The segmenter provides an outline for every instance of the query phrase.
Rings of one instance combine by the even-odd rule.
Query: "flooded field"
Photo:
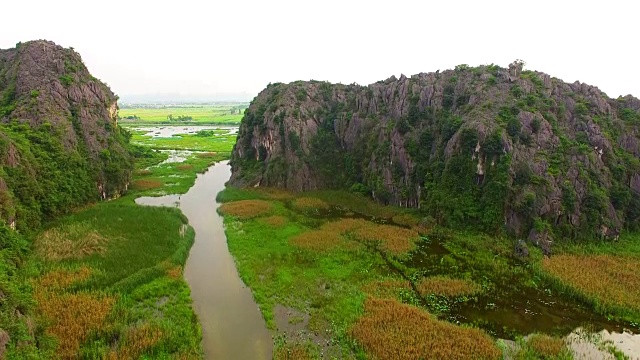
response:
[[[238,130],[238,126],[197,126],[141,126],[129,127],[130,130],[137,131],[145,131],[145,136],[158,137],[171,137],[175,135],[188,134],[195,134],[199,131],[204,130],[212,130],[216,131],[216,135],[227,135],[236,134]]]

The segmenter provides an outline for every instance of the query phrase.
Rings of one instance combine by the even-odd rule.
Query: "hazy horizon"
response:
[[[597,86],[612,98],[629,94],[640,96],[640,73],[636,71],[634,43],[636,4],[618,0],[608,1],[606,5],[571,1],[562,2],[543,0],[531,4],[500,1],[464,1],[429,4],[403,0],[385,3],[330,1],[307,3],[283,1],[230,1],[204,2],[188,0],[167,6],[157,2],[113,0],[108,6],[89,9],[86,3],[67,0],[55,2],[37,0],[29,3],[13,2],[1,6],[7,15],[0,24],[0,48],[14,47],[17,42],[39,39],[51,40],[65,47],[74,47],[81,55],[92,74],[106,83],[123,99],[174,96],[170,100],[249,101],[269,83],[313,79],[337,83],[366,85],[389,77],[450,69],[459,64],[477,65],[494,63],[504,67],[517,58],[526,60],[528,69],[542,71],[568,82],[579,81]]]

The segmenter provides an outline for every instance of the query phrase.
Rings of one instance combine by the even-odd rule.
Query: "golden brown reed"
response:
[[[294,193],[281,189],[277,188],[263,187],[259,187],[252,190],[268,199],[273,200],[281,200],[279,201],[289,200],[294,197]]]
[[[205,152],[203,153],[199,153],[198,152],[197,157],[204,158],[209,158],[217,156],[217,153],[215,152]]]
[[[181,279],[182,277],[182,266],[178,265],[171,267],[166,270],[166,273],[169,278],[176,279]]]
[[[393,280],[389,279],[389,280],[378,281],[374,281],[367,284],[362,288],[363,292],[376,298],[398,298],[402,290],[408,290],[412,291],[411,287],[409,282],[405,280]]]
[[[139,358],[145,350],[149,349],[161,340],[163,335],[162,331],[156,326],[148,324],[144,324],[140,325],[137,325],[128,329],[123,340],[119,345],[117,351],[111,350],[107,357],[110,360],[134,360]]]
[[[105,295],[80,292],[76,293],[64,293],[64,288],[76,282],[86,280],[90,275],[90,270],[84,267],[74,271],[70,270],[51,271],[36,282],[33,292],[38,311],[47,321],[47,327],[46,332],[58,340],[57,355],[63,359],[75,359],[81,344],[85,340],[89,333],[102,327],[114,303],[114,299]]]
[[[366,226],[360,227],[353,232],[356,239],[364,242],[380,244],[379,245],[381,249],[394,255],[400,255],[409,252],[415,248],[415,242],[420,235],[414,230],[388,225],[382,225],[370,223]]]
[[[139,179],[132,182],[132,189],[139,190],[147,190],[162,187],[163,183],[162,182],[158,180],[144,179]]]
[[[329,205],[324,201],[316,198],[308,197],[300,197],[293,200],[292,205],[293,208],[299,211],[322,210],[329,210]]]
[[[393,216],[392,221],[397,224],[403,226],[409,227],[413,227],[418,225],[420,221],[419,218],[416,217],[410,214],[400,214]]]
[[[350,335],[354,337],[370,356],[377,359],[409,360],[428,359],[500,359],[502,354],[488,335],[479,329],[459,327],[453,324],[435,319],[428,313],[418,308],[401,303],[393,299],[382,299],[368,298],[365,302],[365,314],[354,325],[350,330]]]
[[[543,260],[543,269],[550,274],[575,290],[597,300],[597,303],[608,307],[629,308],[640,312],[640,260],[635,257],[631,257],[604,255],[557,255]]]
[[[567,350],[566,344],[562,338],[555,338],[547,335],[541,334],[535,334],[531,335],[527,341],[527,345],[536,352],[537,355],[541,356],[542,359],[555,359]]]
[[[322,230],[330,231],[334,231],[341,234],[345,234],[350,233],[360,228],[371,225],[371,222],[367,221],[363,219],[351,219],[347,218],[332,222],[327,223],[321,226]]]
[[[481,287],[470,280],[454,279],[444,276],[435,276],[422,279],[417,286],[419,292],[423,295],[435,294],[436,295],[450,297],[454,297],[466,295],[472,295],[481,291]]]
[[[288,218],[284,216],[277,215],[273,215],[273,216],[266,217],[261,220],[265,222],[265,223],[271,226],[276,227],[281,227],[287,224],[288,222]]]
[[[47,273],[38,280],[37,285],[48,290],[61,290],[77,282],[81,282],[87,280],[91,274],[91,269],[85,266],[73,270],[67,269],[55,270]]]
[[[263,200],[241,200],[239,201],[229,202],[221,205],[220,210],[223,214],[234,216],[243,220],[265,215],[272,211],[272,204]]]
[[[193,169],[193,165],[189,164],[179,164],[181,165],[177,165],[176,168],[178,170],[189,170]]]
[[[90,225],[86,223],[76,223],[65,225],[47,230],[37,237],[34,245],[36,253],[47,260],[77,259],[96,253],[103,254],[106,250],[107,239],[92,229]]]
[[[338,246],[343,240],[339,233],[322,230],[312,230],[298,235],[291,239],[291,243],[296,246],[316,251],[329,250]]]
[[[308,349],[304,345],[298,344],[286,344],[288,345],[281,346],[275,349],[273,359],[276,360],[311,360],[315,358],[310,354]]]

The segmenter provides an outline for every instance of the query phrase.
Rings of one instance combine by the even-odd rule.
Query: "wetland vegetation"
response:
[[[123,109],[118,123],[116,95],[88,72],[75,51],[37,40],[0,53],[0,358],[181,359],[220,357],[295,359],[342,358],[371,359],[563,359],[580,358],[585,347],[621,360],[637,357],[640,320],[640,239],[636,232],[638,195],[625,187],[635,176],[639,161],[625,149],[602,153],[614,177],[609,189],[608,172],[587,145],[598,131],[595,125],[548,142],[567,112],[562,102],[569,102],[578,119],[603,124],[606,139],[622,134],[622,126],[637,126],[634,98],[589,103],[582,95],[550,100],[546,82],[557,89],[551,95],[578,91],[537,73],[489,66],[473,69],[463,66],[441,74],[446,83],[442,111],[420,109],[417,95],[407,99],[396,90],[392,98],[409,105],[407,119],[394,119],[383,135],[398,139],[415,129],[416,141],[407,143],[408,154],[421,162],[410,183],[399,182],[407,173],[399,157],[388,152],[400,148],[375,136],[353,147],[372,151],[380,160],[363,183],[357,165],[369,155],[345,153],[334,135],[336,120],[355,119],[348,109],[383,93],[354,86],[332,89],[329,83],[272,84],[246,115],[238,139],[234,130],[210,128],[189,129],[185,125],[239,122],[246,104],[150,106]],[[480,130],[463,127],[471,95],[452,84],[460,82],[501,90],[519,107],[497,107],[499,124],[480,141]],[[507,153],[506,144],[522,155],[532,143],[561,144],[561,150],[585,156],[576,179],[587,191],[576,191],[557,175],[573,169],[579,158],[556,159],[558,152],[540,153],[540,161],[552,160],[549,169],[509,168],[518,158]],[[339,190],[296,192],[270,188],[248,181],[265,174],[274,182],[286,181],[286,169],[304,170],[314,165]],[[549,192],[529,185],[561,185],[562,211],[571,209],[582,222],[579,232],[562,219],[559,229],[551,229],[551,219],[532,216],[544,203],[536,196]],[[499,206],[506,189],[519,204],[517,211],[534,231],[527,244],[518,233],[503,231],[504,209]],[[313,111],[322,121],[318,136],[308,140],[288,124],[306,119],[312,97],[327,102]],[[231,174],[227,161],[236,141],[237,162],[248,171],[240,179],[253,186],[222,188]],[[129,131],[120,125],[166,123],[176,126],[165,137],[161,127]],[[380,125],[392,113],[380,99],[381,114],[361,114]],[[454,135],[461,147],[446,159],[444,143]],[[410,80],[404,77],[375,84],[375,89]],[[599,116],[608,105],[619,114],[617,119]],[[340,105],[331,98],[347,88],[346,104]],[[605,228],[612,221],[622,216],[628,227]],[[384,183],[380,175],[389,170],[396,184]],[[262,144],[271,137],[285,142],[269,148]],[[408,184],[427,184],[426,191],[409,189]],[[271,150],[287,150],[289,156],[272,156]],[[553,244],[543,235],[545,231],[558,237]],[[426,87],[428,75],[413,79]],[[42,71],[18,71],[18,65]],[[473,170],[490,163],[486,173]],[[533,117],[543,109],[547,119]],[[382,206],[380,202],[407,206]]]
[[[565,258],[589,261],[571,253],[570,245],[560,249],[565,255],[544,256],[534,247],[526,260],[513,257],[513,239],[423,225],[417,212],[399,208],[381,206],[359,195],[336,192],[291,193],[275,189],[246,189],[228,188],[217,197],[224,203],[219,210],[225,217],[228,241],[242,278],[252,290],[269,327],[276,330],[275,358],[288,359],[303,353],[305,358],[347,357],[391,359],[404,358],[470,358],[565,359],[574,358],[566,336],[580,326],[621,332],[625,329],[638,331],[638,318],[632,311],[617,312],[597,304],[607,299],[626,309],[634,309],[625,302],[635,299],[633,284],[619,279],[633,280],[639,269],[639,262],[628,259],[602,265],[610,271],[585,271],[582,276],[614,292],[603,292],[600,299],[571,283],[571,275],[583,268]],[[633,235],[622,237],[618,244],[592,245],[593,251],[622,252],[635,244]],[[301,320],[305,326],[293,334],[287,330]],[[628,293],[628,297],[615,295],[616,287]],[[552,267],[558,261],[562,266]]]
[[[414,210],[380,205],[361,195],[338,191],[296,193],[270,188],[244,189],[229,187],[218,195],[230,251],[243,281],[248,285],[274,339],[274,359],[358,358],[415,359],[425,354],[437,358],[571,359],[574,355],[566,335],[581,325],[594,330],[638,331],[638,243],[636,234],[624,234],[618,242],[592,242],[583,247],[564,242],[549,258],[531,246],[528,259],[513,258],[513,239],[433,226]],[[197,176],[215,162],[228,158],[231,145],[215,153],[199,145],[180,162],[165,162],[169,154],[151,148],[164,148],[163,138],[149,137],[148,144],[131,147],[136,166],[128,195],[118,199],[89,206],[48,224],[33,237],[33,258],[23,270],[37,315],[35,331],[41,355],[71,358],[75,356],[113,358],[201,358],[203,353],[201,325],[195,315],[187,283],[183,279],[183,269],[195,232],[178,209],[136,206],[135,197],[186,193],[193,185]],[[9,346],[9,355],[16,358],[26,357],[33,349]],[[626,355],[609,344],[600,348],[623,359]]]
[[[202,125],[213,124],[238,125],[242,119],[243,111],[248,105],[247,103],[223,103],[219,104],[192,104],[168,105],[129,104],[121,106],[119,113],[122,123],[129,124],[168,124],[173,125],[196,124]]]
[[[5,327],[14,337],[7,347],[7,358],[95,358],[118,359],[161,358],[198,359],[202,357],[201,327],[192,309],[190,290],[183,278],[183,267],[194,239],[194,232],[179,209],[144,207],[135,204],[133,200],[140,195],[182,194],[193,186],[196,176],[214,163],[229,157],[227,153],[196,152],[190,153],[183,162],[164,163],[169,154],[141,146],[132,146],[130,150],[135,160],[135,170],[128,193],[117,199],[74,209],[71,214],[46,223],[42,229],[29,236],[33,249],[14,276],[22,286],[17,290],[20,311],[28,313],[27,328],[3,318]],[[26,244],[15,238],[16,242],[25,250]]]

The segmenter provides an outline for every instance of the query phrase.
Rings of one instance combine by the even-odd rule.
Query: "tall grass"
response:
[[[159,327],[146,323],[142,324],[136,324],[125,331],[122,341],[119,342],[117,349],[111,350],[107,356],[107,360],[129,360],[138,359],[147,350],[155,345],[162,340],[163,334]]]
[[[365,226],[356,229],[353,234],[355,238],[366,243],[374,244],[378,246],[383,250],[393,255],[403,255],[416,248],[415,243],[419,238],[419,234],[414,230],[399,227],[390,225],[381,225],[370,223]]]
[[[229,215],[242,219],[248,219],[269,214],[273,209],[271,203],[261,200],[242,200],[238,201],[230,202],[221,205],[219,209],[222,214]]]
[[[316,230],[305,232],[291,239],[291,243],[296,246],[316,251],[326,251],[338,246],[343,242],[343,238],[338,233],[324,230]]]
[[[363,291],[369,295],[376,298],[400,298],[401,292],[412,291],[410,282],[406,280],[389,279],[385,279],[387,280],[374,281],[363,286]]]
[[[543,334],[533,334],[524,341],[520,341],[520,347],[512,357],[515,360],[527,360],[531,359],[550,360],[573,360],[573,352],[568,347],[564,339],[553,337]]]
[[[52,269],[38,278],[34,286],[34,295],[40,316],[45,320],[46,332],[57,340],[57,353],[63,358],[110,358],[115,359],[166,358],[173,356],[196,358],[200,356],[200,329],[192,309],[188,287],[182,277],[182,267],[194,238],[194,230],[185,224],[185,219],[177,209],[138,206],[126,197],[113,201],[100,203],[59,220],[43,233],[61,236],[76,228],[78,234],[98,232],[105,240],[103,252],[96,252],[80,257],[43,259],[42,268]]]
[[[64,270],[54,271],[47,274],[34,285],[34,298],[37,303],[37,308],[47,323],[47,332],[58,340],[57,354],[64,359],[75,359],[82,343],[91,332],[102,327],[115,301],[113,297],[94,292],[86,292],[68,293],[63,290],[74,283],[86,280],[91,272],[86,267],[74,271]]]
[[[316,198],[310,197],[300,197],[292,200],[292,207],[299,211],[329,210],[329,205],[324,201]]]
[[[162,181],[151,179],[137,179],[139,180],[134,180],[132,183],[132,189],[137,190],[146,190],[159,188],[163,186],[163,185]]]
[[[47,260],[77,259],[94,254],[103,254],[106,250],[107,239],[92,228],[86,223],[72,223],[46,230],[37,237],[34,243],[34,248],[37,255]]]
[[[640,261],[638,257],[605,255],[575,255],[566,254],[553,256],[542,261],[542,270],[549,275],[558,287],[563,289],[594,304],[596,309],[604,313],[613,313],[621,317],[640,318]]]
[[[274,216],[269,216],[262,219],[262,221],[271,226],[276,227],[281,227],[287,224],[289,220],[288,219],[287,217],[279,215],[272,215]]]
[[[487,334],[478,329],[461,327],[445,322],[437,320],[425,311],[410,305],[403,304],[393,299],[382,299],[368,298],[365,303],[365,313],[351,328],[350,333],[364,349],[376,359],[410,360],[429,359],[500,359],[502,354],[493,341]]]
[[[286,345],[279,346],[274,350],[273,359],[276,360],[313,360],[318,358],[313,355],[308,347],[302,344],[284,344]]]

